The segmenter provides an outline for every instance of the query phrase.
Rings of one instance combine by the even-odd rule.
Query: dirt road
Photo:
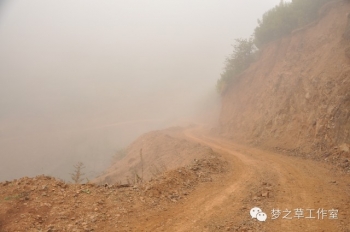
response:
[[[310,160],[278,154],[235,144],[229,140],[207,135],[202,130],[192,129],[185,131],[186,138],[210,147],[229,163],[231,170],[218,180],[201,185],[189,196],[187,200],[168,209],[164,212],[150,216],[151,220],[140,219],[139,229],[143,231],[328,231],[350,231],[350,180],[349,175],[339,173],[326,164]],[[254,207],[260,207],[267,215],[267,219],[264,223],[251,218],[249,210]],[[273,218],[272,212],[274,208],[276,213]]]
[[[350,175],[342,173],[328,164],[261,150],[236,144],[229,140],[212,135],[203,129],[194,127],[186,130],[171,130],[177,141],[184,143],[191,141],[192,146],[180,146],[179,152],[190,148],[191,152],[186,153],[191,159],[188,165],[166,171],[148,182],[131,185],[106,184],[98,185],[92,183],[79,185],[66,183],[49,176],[26,177],[16,180],[0,183],[0,231],[126,231],[144,232],[165,231],[183,232],[194,231],[243,231],[247,232],[262,231],[299,231],[350,232]],[[266,222],[251,218],[250,211],[254,207],[259,207],[267,216]],[[203,149],[198,143],[211,148],[215,153],[206,147],[202,157],[197,160],[196,152]],[[167,161],[171,163],[171,157],[167,156]],[[159,139],[158,144],[167,140]],[[165,152],[161,149],[158,153]]]

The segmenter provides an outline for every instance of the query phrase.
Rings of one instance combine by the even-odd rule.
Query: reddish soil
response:
[[[192,128],[184,131],[183,138],[191,142],[212,148],[214,152],[199,160],[194,160],[190,165],[167,172],[151,181],[128,187],[115,185],[97,185],[93,184],[79,185],[67,184],[49,177],[24,178],[10,182],[1,183],[0,196],[0,231],[297,231],[350,231],[350,177],[329,164],[303,158],[288,156],[235,144],[229,140],[206,133],[203,129]],[[265,223],[250,218],[249,210],[256,205],[269,215]],[[281,217],[275,220],[271,220],[271,210],[277,208],[283,211],[287,209],[291,210],[293,219],[289,220]],[[315,219],[295,218],[294,209],[313,209]],[[322,219],[317,219],[316,211],[320,208],[325,210],[338,209],[337,219],[330,219],[330,213]],[[305,218],[309,215],[305,212]]]
[[[135,179],[140,178],[144,180],[149,180],[168,170],[172,170],[190,164],[195,159],[199,159],[206,155],[210,155],[212,151],[209,147],[201,146],[197,143],[190,142],[184,139],[182,133],[183,129],[180,127],[175,127],[162,130],[149,132],[141,136],[128,146],[124,152],[125,157],[121,159],[114,161],[110,167],[100,176],[93,180],[94,183],[104,184],[107,183],[128,183],[135,182]]]
[[[222,109],[220,117],[220,132],[228,138],[258,146],[281,149],[300,156],[312,156],[323,160],[330,156],[342,164],[349,157],[350,139],[350,64],[350,57],[347,52],[350,46],[350,37],[343,36],[350,33],[350,22],[348,17],[350,10],[350,1],[334,1],[324,6],[319,20],[294,32],[290,35],[269,44],[261,51],[259,59],[240,76],[240,81],[232,84],[223,96],[222,101]],[[350,172],[350,165],[343,164],[346,171]]]
[[[243,73],[241,81],[229,87],[223,98],[223,104],[220,120],[220,128],[209,131],[199,127],[177,128],[148,133],[137,140],[126,150],[126,156],[115,163],[93,183],[81,185],[68,184],[50,177],[41,176],[0,183],[0,232],[29,231],[193,231],[281,231],[350,232],[350,85],[350,39],[343,35],[350,34],[349,18],[350,3],[346,1],[334,1],[322,9],[322,16],[319,20],[264,48],[260,60]],[[254,207],[260,207],[268,216],[264,223],[251,218],[249,211]],[[274,220],[271,213],[273,209],[281,211],[281,215]],[[127,179],[130,174],[137,178]]]

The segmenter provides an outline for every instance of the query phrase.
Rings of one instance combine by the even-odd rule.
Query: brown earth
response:
[[[350,177],[333,166],[308,159],[283,155],[235,144],[230,140],[210,135],[202,129],[191,128],[184,131],[183,138],[195,143],[210,147],[215,152],[199,160],[194,160],[191,165],[170,171],[148,182],[138,184],[130,187],[114,185],[97,185],[93,184],[79,185],[67,184],[49,177],[23,178],[19,180],[0,184],[0,231],[298,231],[350,231]],[[250,218],[249,210],[256,206],[262,208],[269,216],[265,223]],[[275,220],[270,219],[272,208],[292,211],[292,220],[279,218]],[[323,219],[317,219],[316,211],[320,208],[327,210],[338,209],[338,219],[330,219],[330,213]],[[295,218],[294,209],[313,209],[315,219]],[[304,218],[309,215],[305,212]]]
[[[220,122],[220,130],[221,134],[236,141],[244,142],[265,147],[281,149],[300,156],[310,156],[323,160],[328,157],[338,159],[337,163],[343,163],[350,146],[350,61],[347,55],[350,45],[350,41],[346,36],[350,30],[349,23],[350,3],[345,1],[335,1],[328,4],[321,10],[322,14],[317,21],[301,29],[296,30],[290,35],[269,44],[261,51],[260,58],[248,69],[241,75],[239,83],[232,83],[223,95]],[[347,163],[345,169],[350,173],[350,167]]]
[[[175,127],[167,129],[149,132],[141,136],[126,148],[125,155],[122,159],[114,161],[110,167],[101,175],[92,182],[101,184],[110,183],[131,183],[142,179],[146,181],[151,179],[152,177],[156,177],[167,170],[172,170],[189,164],[195,159],[199,159],[204,156],[212,153],[212,149],[185,140],[182,135],[182,127]]]
[[[41,176],[0,183],[0,231],[198,231],[335,231],[350,232],[350,83],[350,65],[349,54],[350,42],[347,37],[349,29],[348,16],[350,4],[344,1],[334,1],[322,9],[322,15],[319,20],[264,48],[258,61],[242,74],[240,82],[230,86],[223,96],[220,128],[209,131],[199,127],[191,127],[186,129],[176,128],[149,133],[141,137],[126,150],[126,156],[115,163],[93,183],[82,185],[68,184],[50,177]],[[249,212],[252,207],[260,207],[268,216],[264,223],[251,218]],[[273,219],[271,212],[274,208],[282,211],[278,219]],[[297,212],[303,212],[303,217],[297,218]],[[323,209],[324,219],[317,212]],[[288,219],[284,218],[287,211],[291,211]],[[311,211],[313,218],[308,218]]]

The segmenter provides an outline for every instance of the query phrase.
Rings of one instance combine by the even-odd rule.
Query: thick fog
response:
[[[258,0],[235,1],[183,0],[172,1],[168,0],[127,1],[113,0],[96,1],[86,0],[60,0],[0,1],[0,181],[41,174],[51,175],[68,180],[74,164],[79,161],[84,162],[88,176],[92,178],[106,167],[117,150],[126,146],[142,133],[175,125],[196,122],[197,115],[215,117],[219,108],[219,98],[215,90],[216,81],[220,76],[225,58],[231,53],[234,39],[250,37],[258,20],[265,11],[278,4],[279,0],[262,1]]]

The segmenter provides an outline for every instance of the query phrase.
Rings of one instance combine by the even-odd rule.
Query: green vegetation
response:
[[[90,194],[92,192],[88,189],[82,189],[81,192],[88,194]]]
[[[233,46],[234,48],[233,52],[230,57],[226,59],[224,72],[221,75],[221,79],[218,80],[217,84],[217,88],[218,92],[222,92],[226,89],[227,85],[233,81],[237,80],[237,76],[249,66],[254,60],[255,52],[256,48],[255,47],[252,39],[236,39],[236,44]]]
[[[256,55],[255,53],[266,44],[272,41],[279,39],[284,36],[289,34],[294,30],[311,22],[317,18],[320,7],[331,0],[294,0],[291,2],[285,2],[282,0],[280,4],[271,9],[264,14],[261,20],[258,20],[258,25],[255,29],[253,36],[253,39],[236,39],[233,52],[230,57],[226,59],[225,64],[224,71],[217,83],[217,89],[219,93],[223,93],[229,84],[238,80],[239,80],[239,74],[243,72],[255,59]]]
[[[331,0],[294,0],[291,2],[287,2],[281,1],[280,4],[268,11],[263,15],[262,20],[258,20],[258,25],[255,29],[254,36],[254,41],[255,45],[259,48],[265,44],[269,42],[280,38],[288,34],[298,27],[301,27],[311,22],[317,18],[320,7]]]
[[[15,195],[7,196],[3,199],[6,201],[14,200],[26,197],[28,197],[28,193],[26,192],[22,192],[22,193]]]
[[[3,199],[6,201],[7,201],[15,199],[18,199],[22,196],[18,195],[14,195],[12,196],[8,196]]]

